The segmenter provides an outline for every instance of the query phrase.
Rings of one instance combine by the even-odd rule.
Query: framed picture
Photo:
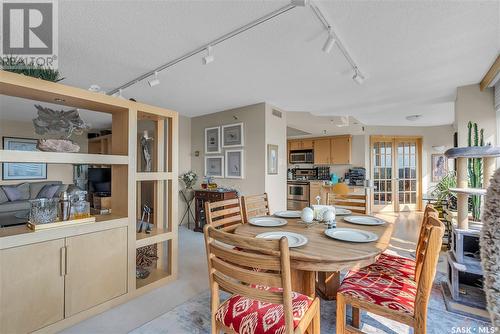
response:
[[[228,178],[240,178],[240,179],[244,178],[244,155],[243,150],[226,150],[225,154],[226,168],[226,172],[225,177]]]
[[[224,177],[224,156],[205,156],[205,176],[215,177],[222,178]]]
[[[448,161],[444,154],[432,154],[431,157],[432,180],[432,182],[439,182],[448,172]]]
[[[213,127],[209,128],[205,128],[205,152],[206,154],[217,153],[221,153],[220,132],[220,127]]]
[[[268,144],[267,147],[267,172],[269,175],[273,175],[278,174],[278,145]]]
[[[28,180],[47,179],[47,164],[43,163],[2,163],[2,176],[3,180]],[[8,137],[3,137],[3,149],[6,150],[31,151],[38,151],[37,146],[37,140],[35,139]]]
[[[224,148],[233,147],[239,147],[244,146],[244,138],[243,123],[238,123],[234,124],[226,125],[222,126],[222,142]]]

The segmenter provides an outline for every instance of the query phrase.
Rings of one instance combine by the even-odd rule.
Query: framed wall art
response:
[[[215,177],[219,178],[223,178],[224,176],[224,156],[205,156],[205,176]]]
[[[267,174],[271,175],[275,175],[278,174],[278,145],[268,144],[267,147]]]
[[[3,180],[30,180],[47,179],[47,164],[43,163],[2,163],[2,176]],[[3,149],[6,150],[31,151],[38,151],[37,146],[37,140],[35,139],[8,137],[3,137]]]
[[[226,171],[225,178],[244,178],[244,154],[243,150],[226,150],[225,155],[226,167]]]
[[[432,181],[433,182],[439,182],[448,172],[448,160],[445,156],[444,154],[433,154],[432,153],[431,158]]]
[[[212,127],[208,128],[205,128],[205,152],[206,154],[217,153],[221,153],[220,131],[220,127]]]
[[[231,124],[222,126],[222,145],[224,148],[239,147],[244,146],[244,134],[243,123],[237,123],[235,124]]]

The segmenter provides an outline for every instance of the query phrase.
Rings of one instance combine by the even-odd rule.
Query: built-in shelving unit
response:
[[[175,279],[177,274],[177,209],[178,179],[177,175],[178,125],[178,113],[169,110],[12,73],[0,71],[0,94],[111,114],[112,118],[112,129],[101,149],[91,151],[105,154],[31,152],[0,150],[0,162],[106,165],[110,166],[112,175],[111,194],[112,215],[97,216],[95,223],[60,227],[41,231],[32,231],[23,226],[0,228],[0,323],[0,332],[29,332],[38,331],[55,332],[161,285]],[[37,278],[24,285],[33,286],[33,296],[29,307],[22,298],[10,300],[11,296],[23,295],[14,288],[21,287],[21,283],[10,288],[5,278],[12,274],[2,271],[4,261],[8,261],[11,255],[28,251],[26,247],[46,247],[57,247],[47,252],[59,258],[43,258],[43,272],[49,276]],[[140,137],[145,126],[152,127],[154,167],[152,173],[143,170],[140,144]],[[145,279],[137,278],[136,251],[143,246],[152,247],[156,253],[156,257],[149,269],[150,273]],[[143,198],[151,195],[152,217],[152,228],[150,233],[137,233],[137,222],[141,217]],[[84,264],[88,260],[91,265],[90,256],[110,273],[97,275],[95,270],[88,274],[84,269],[72,270],[68,274],[62,264],[80,259]],[[37,295],[37,291],[43,290],[47,284],[61,284],[57,296]],[[85,293],[86,286],[77,283],[87,275],[87,280],[93,282],[92,291]],[[16,314],[23,315],[30,312],[30,323],[15,322]],[[96,291],[102,291],[97,297],[92,294]],[[48,299],[55,301],[50,305],[46,304]],[[85,300],[79,300],[81,295],[86,295]],[[100,282],[98,277],[108,277]],[[37,289],[36,284],[46,284]],[[63,299],[55,302],[61,295]],[[21,260],[20,270],[24,267]]]

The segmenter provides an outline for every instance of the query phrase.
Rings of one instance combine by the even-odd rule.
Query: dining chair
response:
[[[350,194],[343,195],[339,194],[327,193],[327,205],[331,205],[336,207],[348,209],[354,213],[362,214],[366,214],[367,212],[366,199],[366,195]]]
[[[231,232],[240,225],[244,223],[241,203],[239,198],[234,198],[236,199],[232,199],[214,202],[205,202],[205,207],[206,223],[216,228]]]
[[[320,326],[319,299],[309,297],[291,290],[291,279],[290,258],[287,238],[283,237],[279,240],[266,240],[241,236],[218,230],[210,225],[205,225],[204,231],[211,295],[211,314],[212,334],[222,331],[226,333],[259,333],[266,334],[297,333],[307,333],[320,334]],[[228,299],[220,303],[219,289],[232,293]],[[254,271],[255,267],[264,271]]]
[[[242,196],[242,203],[244,218],[244,222],[248,222],[249,219],[253,217],[266,215],[270,215],[270,211],[268,197],[268,193],[262,193],[264,194],[247,196]]]
[[[337,311],[336,332],[340,334],[348,332],[359,333],[361,324],[360,309],[403,323],[414,328],[414,334],[422,334],[426,333],[427,308],[441,248],[444,231],[444,226],[434,215],[430,215],[426,218],[426,222],[420,243],[419,252],[414,270],[413,278],[408,275],[390,270],[386,272],[386,267],[369,266],[364,269],[349,272],[341,284],[337,294]],[[346,304],[352,305],[352,326],[346,324]]]

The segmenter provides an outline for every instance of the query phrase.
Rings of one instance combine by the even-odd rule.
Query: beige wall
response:
[[[0,123],[0,137],[7,136],[11,137],[34,138],[38,138],[41,137],[34,132],[33,124],[30,122],[24,122],[2,120]],[[72,165],[52,164],[47,164],[47,180],[51,181],[56,180],[61,181],[64,183],[73,183],[73,169]],[[74,136],[71,138],[81,146],[81,152],[87,152],[87,140],[85,134],[81,136]],[[6,181],[0,180],[0,184],[15,184],[23,182],[36,182],[42,180],[28,180]],[[2,168],[0,163],[0,175],[2,175]]]
[[[179,164],[178,169],[179,171],[179,175],[188,171],[191,170],[191,157],[192,159],[191,150],[191,118],[182,116],[179,116]],[[179,197],[178,204],[178,214],[179,224],[185,211],[186,207],[185,202]],[[181,181],[179,184],[180,189],[183,189],[184,185]],[[192,211],[194,215],[194,208],[192,205]],[[184,221],[187,222],[187,216]]]
[[[200,177],[199,183],[203,182],[205,153],[204,150],[204,129],[210,127],[232,124],[241,122],[244,123],[244,179],[236,179],[216,178],[215,181],[219,186],[231,187],[239,190],[242,195],[248,195],[262,193],[265,191],[265,149],[266,145],[265,114],[265,102],[253,105],[247,106],[191,118],[191,150],[192,154],[191,163],[191,167]],[[224,148],[221,154],[210,154],[210,156],[224,155]],[[194,155],[196,151],[200,152],[198,156]]]
[[[267,192],[269,199],[269,205],[272,212],[286,210],[287,204],[287,190],[286,186],[287,176],[287,149],[286,126],[286,112],[270,105],[266,103],[265,120],[265,138],[266,144],[264,149],[265,161],[264,167],[265,173],[265,191]],[[267,175],[267,145],[269,144],[278,145],[278,174],[274,175]],[[281,112],[281,118],[272,115],[273,109]]]
[[[492,87],[480,92],[479,84],[457,87],[457,94],[455,104],[455,124],[458,134],[458,142],[459,146],[468,146],[468,129],[467,125],[469,121],[477,123],[479,128],[484,128],[484,138],[486,143],[496,144],[496,133],[497,129],[496,120],[496,113],[494,107],[494,92]]]

